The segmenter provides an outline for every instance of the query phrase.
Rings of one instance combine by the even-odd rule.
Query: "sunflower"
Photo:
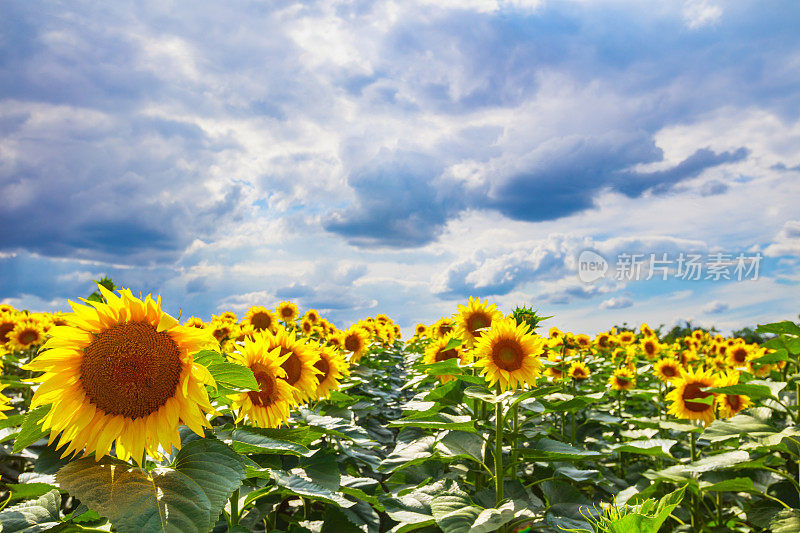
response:
[[[750,356],[751,349],[746,344],[742,343],[731,346],[727,350],[727,356],[730,366],[735,368],[745,366]]]
[[[320,316],[317,310],[313,309],[310,309],[305,312],[304,319],[309,321],[313,325],[317,325],[320,320]]]
[[[640,332],[642,336],[647,337],[651,337],[655,336],[655,332],[650,327],[647,323],[642,323],[640,327]]]
[[[610,332],[602,332],[598,333],[595,339],[595,344],[600,348],[606,349],[611,347],[611,342],[612,338]]]
[[[275,315],[272,311],[262,306],[251,306],[248,310],[244,318],[245,322],[250,324],[254,327],[256,331],[265,331],[263,330],[275,331],[275,326],[277,322]]]
[[[16,312],[16,310],[13,305],[9,304],[4,304],[0,303],[0,313],[2,313],[6,312],[11,313]]]
[[[217,341],[222,345],[229,338],[230,338],[234,331],[234,324],[217,320],[214,320],[206,325],[206,330],[210,332]]]
[[[578,381],[582,381],[586,379],[591,375],[591,371],[588,366],[584,363],[580,361],[576,361],[571,364],[569,368],[568,373],[569,377]]]
[[[454,324],[452,320],[448,318],[444,317],[435,322],[431,328],[433,338],[439,338],[444,336],[448,334],[454,330]]]
[[[173,318],[161,310],[160,297],[154,301],[149,294],[144,301],[134,297],[129,289],[119,289],[119,297],[104,287],[98,286],[107,303],[90,301],[91,307],[71,303],[75,312],[68,316],[69,325],[52,327],[51,336],[37,357],[23,368],[46,373],[34,380],[41,382],[31,402],[31,409],[48,404],[52,406],[41,422],[42,430],[49,430],[51,443],[60,434],[59,447],[69,443],[62,456],[83,449],[86,455],[93,453],[97,459],[109,453],[112,443],[116,440],[116,455],[124,460],[132,458],[141,465],[145,451],[153,457],[160,457],[158,449],[180,448],[179,424],[184,424],[201,437],[204,427],[210,427],[204,413],[215,412],[208,399],[205,386],[215,382],[206,368],[193,362],[193,354],[215,343],[206,331],[182,326]]]
[[[586,349],[590,347],[592,343],[591,339],[588,335],[580,334],[574,337],[575,343],[581,348]]]
[[[320,358],[314,366],[321,373],[316,376],[318,381],[317,392],[317,399],[327,398],[332,390],[338,390],[342,378],[349,374],[349,370],[348,365],[340,351],[330,346],[320,346],[318,349]]]
[[[641,340],[640,343],[641,348],[645,355],[648,360],[654,359],[658,357],[663,348],[663,344],[659,343],[658,338],[650,336],[652,337],[646,337]]]
[[[663,382],[671,382],[681,376],[681,366],[678,361],[668,358],[662,358],[655,363],[653,367],[656,377]]]
[[[0,345],[6,344],[9,340],[8,335],[14,328],[17,322],[16,314],[8,311],[0,311]]]
[[[451,359],[458,359],[462,363],[468,363],[469,351],[463,350],[462,346],[460,345],[447,349],[447,345],[455,339],[461,339],[454,332],[443,337],[433,340],[426,348],[423,358],[423,362],[427,364],[431,364]],[[449,375],[438,375],[439,379],[443,383],[451,381],[456,378]]]
[[[1,392],[8,386],[5,384],[0,384],[0,420],[7,419],[7,415],[2,412],[12,409],[10,403],[10,399]]]
[[[563,334],[563,332],[556,327],[550,327],[548,335],[550,339],[558,339],[562,338]]]
[[[342,335],[342,345],[344,350],[351,353],[349,364],[357,364],[366,352],[367,351],[368,335],[364,330],[364,329],[356,325],[357,326],[352,326]]]
[[[705,333],[701,330],[694,330],[691,335],[693,339],[697,341],[697,342],[701,342],[703,341],[705,337]]]
[[[738,413],[742,410],[753,405],[750,399],[747,395],[725,394],[723,393],[719,395],[717,402],[718,408],[718,413],[720,417],[725,419],[730,418]],[[738,384],[739,380],[739,372],[735,371],[729,371],[724,374],[718,375],[716,383],[716,387],[724,387]]]
[[[205,327],[205,324],[202,319],[193,316],[189,318],[188,318],[184,324],[184,326],[189,327],[201,328],[201,329]]]
[[[714,419],[715,401],[714,393],[703,391],[703,388],[716,386],[716,381],[711,370],[694,370],[682,371],[680,377],[674,381],[675,388],[666,395],[666,399],[672,402],[667,412],[681,419],[702,420],[707,427]]]
[[[616,337],[618,342],[623,345],[627,345],[631,344],[636,341],[636,336],[633,332],[629,331],[621,331]]]
[[[615,369],[609,380],[609,384],[613,390],[630,390],[636,385],[635,373],[632,369],[625,367]]]
[[[301,323],[301,324],[300,328],[303,333],[305,336],[309,336],[314,332],[315,328],[313,323],[306,319],[304,319]]]
[[[519,324],[512,318],[494,320],[491,328],[478,338],[474,348],[475,366],[483,369],[479,372],[485,376],[491,387],[498,383],[501,390],[515,389],[524,384],[533,386],[541,371],[542,363],[539,356],[544,352],[545,341],[537,335],[531,334],[527,324]]]
[[[463,340],[467,348],[472,348],[477,340],[481,337],[483,329],[491,327],[494,321],[502,319],[502,315],[495,304],[489,304],[488,301],[482,303],[480,298],[475,298],[470,295],[467,306],[463,305],[458,305],[458,313],[454,316],[456,324],[456,330]]]
[[[298,318],[299,314],[297,306],[292,302],[288,301],[284,301],[279,304],[276,309],[276,312],[280,320],[287,324],[292,323]]]
[[[243,347],[239,353],[230,354],[229,358],[234,362],[248,367],[253,373],[259,386],[259,390],[239,393],[229,396],[232,400],[232,409],[239,410],[237,422],[246,417],[259,427],[270,428],[280,427],[289,418],[291,407],[295,404],[294,389],[286,380],[287,374],[282,366],[289,358],[291,354],[281,355],[281,347],[275,347],[271,349],[264,335],[259,333],[252,338],[246,338]]]
[[[339,350],[343,349],[343,336],[339,333],[330,334],[326,339],[327,344]]]
[[[544,374],[549,377],[554,381],[558,381],[564,379],[564,373],[561,365],[553,365],[555,366],[550,366],[545,370]]]
[[[40,324],[30,319],[17,322],[13,330],[7,335],[8,339],[8,344],[11,349],[21,351],[40,344],[44,341],[44,333]]]
[[[420,323],[415,326],[415,335],[418,337],[426,336],[428,332],[428,327],[424,324]]]
[[[286,372],[286,380],[294,389],[294,395],[297,403],[305,402],[315,397],[318,382],[316,376],[320,373],[314,366],[320,358],[318,351],[314,349],[314,345],[306,344],[296,336],[296,332],[288,332],[282,328],[275,334],[264,332],[265,341],[270,351],[276,348],[280,348],[280,356],[290,356],[280,365]]]

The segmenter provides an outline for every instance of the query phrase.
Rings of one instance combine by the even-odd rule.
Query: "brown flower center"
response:
[[[257,406],[264,407],[272,405],[275,401],[274,394],[276,390],[276,382],[275,378],[266,366],[260,363],[255,363],[251,368],[256,379],[259,385],[259,391],[249,391],[247,394],[253,404]]]
[[[85,349],[80,371],[82,385],[90,401],[107,413],[135,419],[148,415],[156,411],[175,395],[182,371],[179,347],[167,333],[157,331],[155,327],[146,322],[128,322],[116,325],[96,335],[93,341]]]
[[[8,335],[14,327],[15,323],[10,321],[8,322],[0,323],[0,344],[5,344],[9,340]]]
[[[319,360],[313,365],[318,370],[323,373],[317,375],[318,382],[321,383],[329,376],[330,370],[330,365],[326,357],[321,356]]]
[[[17,337],[18,342],[23,345],[28,345],[33,343],[39,339],[39,335],[38,332],[32,329],[24,329]]]
[[[362,342],[360,337],[356,334],[351,334],[346,336],[344,343],[344,346],[347,351],[354,352],[359,352],[362,348]]]
[[[725,400],[730,410],[734,413],[736,413],[741,410],[742,406],[742,399],[740,395],[726,395]]]
[[[290,354],[281,366],[285,370],[287,375],[286,380],[290,385],[293,385],[299,381],[302,375],[302,362],[299,356],[295,352],[284,347],[281,347],[280,352],[281,357]]]
[[[495,344],[492,350],[492,359],[496,366],[507,371],[514,371],[521,368],[524,358],[524,354],[521,346],[517,343],[511,340],[501,340]]]
[[[741,364],[746,362],[747,358],[747,353],[746,349],[742,348],[738,348],[733,351],[731,355],[734,361]]]
[[[283,319],[287,320],[290,319],[294,316],[294,311],[291,307],[287,306],[282,308],[280,312]]]
[[[458,358],[459,356],[457,350],[454,348],[446,350],[442,350],[436,353],[435,357],[435,361],[438,362],[444,361],[450,359]]]
[[[667,377],[675,377],[678,373],[676,368],[670,365],[667,365],[663,367],[662,366],[661,373]]]
[[[491,317],[482,312],[476,312],[469,316],[466,321],[466,325],[469,332],[473,337],[479,337],[481,333],[477,330],[487,327],[491,324]]]
[[[269,328],[272,324],[272,318],[267,312],[260,311],[253,314],[250,319],[250,323],[256,331],[261,331]]]
[[[701,387],[709,386],[705,383],[691,382],[685,388],[682,397],[686,406],[686,409],[693,412],[704,412],[713,409],[713,404],[708,404],[703,402],[693,401],[696,400],[706,400],[713,393],[702,391]]]

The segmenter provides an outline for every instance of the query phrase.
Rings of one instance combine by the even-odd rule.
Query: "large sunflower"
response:
[[[652,360],[659,356],[660,352],[663,350],[663,346],[658,340],[655,336],[649,336],[644,338],[640,341],[640,345],[643,352],[648,360]]]
[[[281,364],[281,368],[286,372],[285,380],[294,388],[294,396],[297,403],[301,403],[316,397],[318,381],[316,376],[321,373],[315,366],[320,357],[318,350],[315,350],[313,345],[306,344],[296,336],[296,332],[288,332],[282,328],[275,334],[265,332],[264,336],[269,352],[280,347],[280,357],[289,355]]]
[[[525,324],[518,325],[513,318],[494,320],[491,328],[478,338],[474,348],[475,366],[481,368],[481,373],[493,387],[497,382],[502,390],[515,389],[524,384],[533,386],[542,369],[542,363],[539,356],[543,353],[545,341],[541,337],[529,333],[529,327]]]
[[[259,427],[270,428],[280,427],[289,417],[291,407],[295,404],[294,389],[286,380],[287,374],[281,365],[289,359],[289,354],[281,355],[281,347],[270,348],[264,334],[257,334],[253,337],[245,338],[243,347],[239,352],[228,355],[231,360],[250,368],[258,382],[259,390],[239,393],[231,396],[233,410],[239,410],[237,422],[246,417]]]
[[[325,345],[318,347],[320,358],[314,366],[321,373],[316,376],[318,381],[317,394],[318,399],[327,398],[332,390],[338,390],[340,379],[349,374],[348,364],[340,351],[333,347]]]
[[[666,399],[672,402],[667,412],[681,419],[702,420],[706,426],[715,419],[715,394],[701,389],[716,386],[716,381],[711,370],[690,370],[681,372],[681,377],[674,382],[675,388],[666,395]]]
[[[274,331],[277,320],[274,312],[262,306],[253,306],[248,309],[243,321],[252,325],[256,331],[261,331],[265,330]]]
[[[460,345],[448,349],[447,346],[453,339],[460,339],[455,333],[451,333],[443,337],[433,340],[426,348],[423,358],[423,362],[427,364],[431,364],[451,359],[459,359],[460,362],[467,364],[470,351],[464,351]],[[443,384],[456,378],[450,375],[440,375],[439,378]]]
[[[116,455],[125,460],[132,458],[141,464],[145,452],[159,458],[159,447],[170,450],[170,445],[180,448],[179,424],[184,424],[199,435],[203,435],[203,427],[210,427],[205,412],[215,412],[208,399],[204,384],[214,385],[214,381],[206,368],[193,362],[193,353],[214,343],[206,331],[182,326],[160,308],[160,297],[154,301],[149,294],[144,301],[134,297],[129,289],[121,289],[118,296],[103,287],[98,287],[107,303],[88,302],[92,307],[71,303],[75,312],[68,316],[69,325],[53,327],[40,355],[23,368],[46,372],[35,380],[41,382],[30,405],[32,409],[42,405],[51,405],[51,409],[41,422],[42,429],[49,430],[51,443],[60,434],[59,447],[69,443],[62,455],[82,450],[99,458],[109,453],[112,443],[116,441]]]
[[[752,405],[750,398],[746,395],[728,394],[720,394],[717,401],[718,407],[718,411],[720,418],[730,418],[738,413],[742,410]],[[724,387],[738,384],[739,380],[739,372],[735,371],[730,371],[718,376],[716,383],[716,387]]]
[[[495,304],[489,304],[488,301],[483,302],[478,298],[470,296],[468,300],[468,305],[458,305],[458,313],[454,315],[457,333],[460,335],[467,348],[473,347],[475,343],[481,336],[484,330],[492,326],[492,322],[502,319],[502,315]]]

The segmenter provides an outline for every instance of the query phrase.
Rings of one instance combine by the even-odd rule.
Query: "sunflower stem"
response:
[[[693,531],[697,531],[696,516],[698,509],[698,497],[692,493],[691,504],[691,526]],[[690,434],[690,457],[692,463],[696,460],[696,435],[693,430]]]
[[[514,465],[511,471],[511,479],[517,479],[517,463],[518,451],[519,429],[519,416],[518,405],[514,405],[512,408],[513,431],[512,435],[511,458],[511,464]]]
[[[238,506],[239,496],[239,489],[237,488],[233,493],[229,499],[230,503],[230,527],[232,528],[238,524],[239,520],[239,510]]]
[[[503,426],[504,428],[502,401],[498,401],[495,406],[496,430],[495,439],[494,462],[495,483],[496,495],[496,506],[499,507],[503,499],[504,475],[502,451],[503,439]],[[498,394],[501,393],[498,386]]]

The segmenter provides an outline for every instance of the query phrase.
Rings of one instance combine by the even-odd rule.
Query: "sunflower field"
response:
[[[556,317],[542,317],[529,307],[502,312],[496,305],[473,297],[433,324],[418,324],[411,339],[386,315],[377,315],[340,329],[313,309],[300,309],[292,302],[250,307],[242,317],[229,310],[213,317],[177,319],[163,311],[159,297],[139,296],[104,279],[90,297],[71,304],[72,313],[33,313],[0,304],[0,350],[2,369],[0,531],[241,532],[515,532],[800,531],[800,327],[791,320],[757,326],[764,343],[696,329],[678,337],[644,325],[587,334],[559,330]]]

